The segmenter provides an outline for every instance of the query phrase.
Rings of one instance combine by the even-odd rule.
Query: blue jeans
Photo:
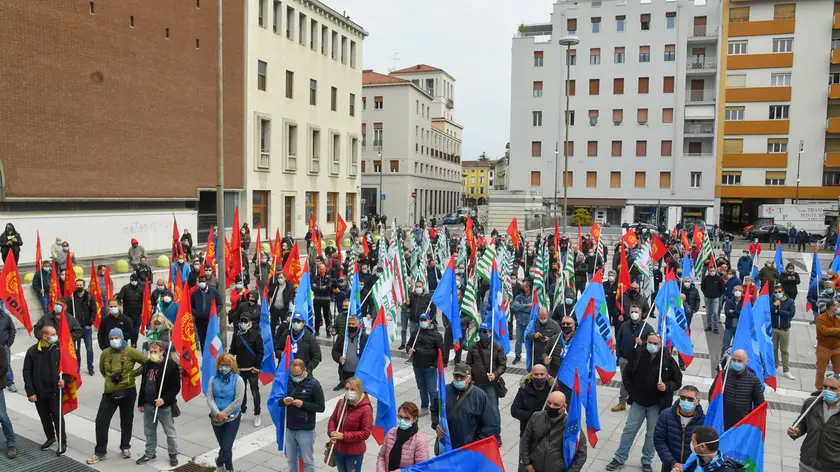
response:
[[[413,335],[419,328],[419,323],[414,322],[410,320],[410,313],[402,311],[400,316],[401,320],[401,344],[405,345],[412,334]],[[410,327],[410,335],[407,336],[408,330]]]
[[[495,384],[490,384],[492,385],[478,387],[487,395],[488,405],[491,409],[495,419],[495,423],[492,429],[495,436],[499,439],[501,432],[501,419],[499,407],[499,398]]]
[[[420,393],[421,404],[421,408],[429,408],[431,404],[436,404],[437,400],[437,385],[438,381],[436,368],[421,368],[413,367],[414,372],[418,389]]]
[[[528,325],[528,322],[523,323],[517,320],[516,327],[515,354],[515,356],[518,360],[521,357],[522,347],[525,340],[525,331]]]
[[[660,413],[658,405],[647,407],[643,407],[633,402],[628,412],[625,426],[620,441],[619,447],[615,454],[614,459],[623,464],[628,459],[631,446],[636,435],[642,425],[643,421],[647,420],[645,441],[643,446],[641,464],[651,464],[655,453],[655,449],[653,439],[655,429]]]
[[[299,472],[298,450],[300,450],[300,457],[302,457],[304,468],[304,472],[315,472],[314,455],[315,435],[314,430],[291,430],[287,429],[285,433],[285,443],[289,472]]]
[[[11,421],[7,413],[4,391],[0,389],[0,426],[2,426],[3,433],[6,439],[7,447],[11,447],[16,446],[16,438]]]
[[[233,471],[232,452],[233,444],[239,429],[241,419],[241,415],[237,415],[235,419],[218,426],[213,425],[213,430],[217,439],[220,449],[219,454],[215,462],[218,468],[223,466],[227,471]]]
[[[86,350],[87,366],[89,371],[94,371],[93,341],[92,343],[92,328],[82,327],[83,334],[80,340],[75,342],[75,347],[79,366],[81,366],[81,356],[80,351],[81,343],[84,342]]]
[[[726,328],[724,331],[723,340],[721,350],[721,358],[725,352],[730,346],[736,333],[736,328]]]
[[[339,472],[362,472],[362,462],[365,455],[351,456],[344,455],[334,450],[334,454],[337,468]]]
[[[9,368],[6,377],[6,387],[11,387],[14,383],[14,378],[13,371],[11,367],[11,355],[10,348],[6,346],[5,350],[5,354]]]
[[[49,314],[49,301],[48,294],[41,295],[39,292],[38,294],[39,301],[40,303],[43,311],[45,315]]]
[[[719,317],[721,297],[715,298],[705,298],[706,311],[707,317],[707,327],[710,327],[714,329],[718,329],[719,321]]]

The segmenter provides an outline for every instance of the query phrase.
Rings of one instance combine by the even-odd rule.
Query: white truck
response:
[[[752,225],[745,227],[743,233],[746,238],[751,239],[756,238],[762,241],[772,238],[779,238],[786,242],[787,234],[778,237],[778,233],[787,233],[787,228],[794,227],[798,230],[807,230],[810,234],[812,239],[820,238],[826,234],[826,228],[833,223],[837,216],[838,208],[838,202],[825,201],[827,202],[817,202],[793,204],[770,204],[760,205],[757,221]]]

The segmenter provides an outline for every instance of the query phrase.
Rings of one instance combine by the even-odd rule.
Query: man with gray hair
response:
[[[691,436],[694,428],[704,424],[705,414],[699,403],[699,391],[694,385],[686,385],[679,390],[679,397],[672,406],[663,411],[660,415],[654,431],[654,446],[662,464],[661,472],[674,472],[680,470],[692,452],[691,443]]]

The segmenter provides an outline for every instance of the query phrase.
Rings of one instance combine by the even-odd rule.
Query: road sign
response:
[[[380,200],[384,201],[386,200],[386,196],[385,194],[381,194],[380,196]]]

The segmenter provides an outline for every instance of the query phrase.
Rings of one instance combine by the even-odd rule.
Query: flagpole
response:
[[[721,395],[725,389],[725,387],[729,372],[729,368],[731,361],[731,354],[730,352],[730,357],[728,358],[726,363],[724,367],[724,373],[723,384],[721,387]]]
[[[172,343],[170,342],[167,347],[166,356],[164,363],[163,369],[161,373],[159,389],[159,392],[156,400],[161,398],[165,378],[166,370],[168,365],[171,349]],[[155,408],[155,412],[153,418],[153,424],[156,424],[159,408],[156,404]]]
[[[824,399],[821,394],[817,399],[815,399],[812,403],[796,420],[791,427],[791,429],[797,428],[800,423],[808,414],[821,399],[824,403]]]
[[[491,324],[490,345],[490,362],[489,373],[493,373],[493,356],[494,348],[493,343],[494,345],[495,323],[495,312],[494,307],[491,306]],[[495,300],[493,303],[495,304]]]
[[[59,416],[57,420],[58,424],[57,443],[58,443],[57,452],[61,451],[62,442],[62,435],[63,413],[63,392],[64,388],[59,388]],[[63,379],[63,372],[59,372],[59,380]]]
[[[340,429],[344,420],[347,407],[347,401],[346,399],[342,402],[343,404],[342,411],[336,428],[336,432],[339,432]],[[335,445],[335,441],[331,440],[330,449],[328,454],[324,462],[328,464],[333,455]],[[285,434],[284,436],[284,443],[285,441]]]
[[[664,359],[664,351],[666,342],[667,328],[667,312],[660,315],[664,318],[662,319],[663,327],[663,331],[661,334],[660,364],[659,369],[659,378],[658,383],[662,383],[662,370]]]

